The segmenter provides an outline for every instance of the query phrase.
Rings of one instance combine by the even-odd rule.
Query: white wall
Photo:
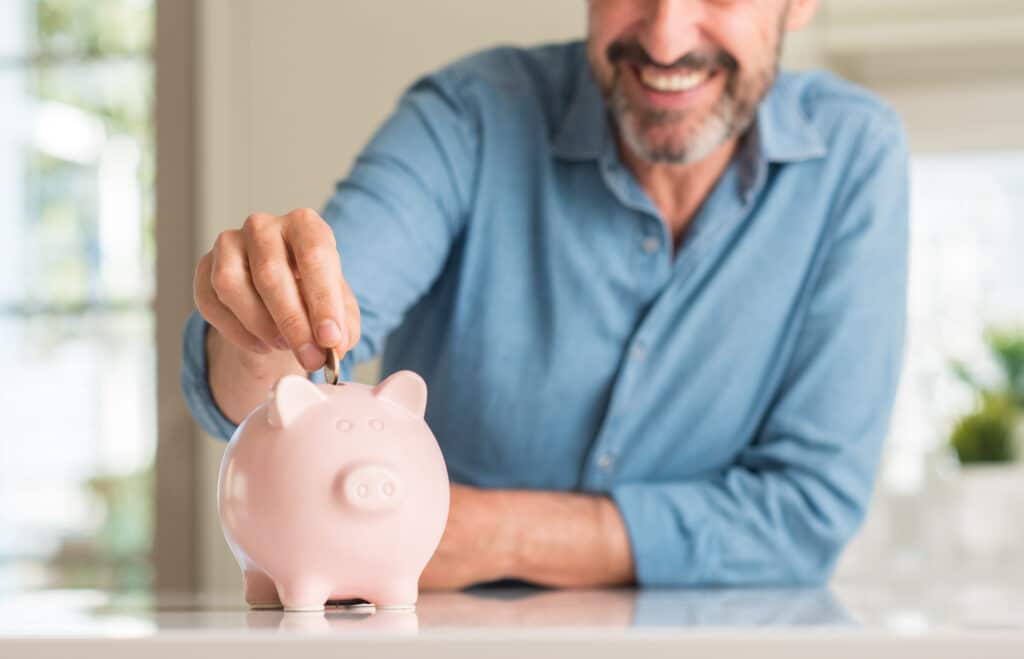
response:
[[[390,2],[310,0],[286,3],[264,1],[207,3],[208,41],[215,51],[232,52],[232,90],[207,89],[209,106],[218,106],[229,93],[236,97],[229,121],[238,123],[239,143],[230,145],[237,157],[240,148],[247,151],[243,197],[235,197],[240,206],[281,212],[302,205],[320,207],[357,152],[394,103],[399,92],[417,76],[460,55],[499,42],[526,43],[573,38],[583,32],[582,2],[533,0],[510,3],[455,0],[395,3]],[[241,221],[236,217],[223,220],[229,225]]]

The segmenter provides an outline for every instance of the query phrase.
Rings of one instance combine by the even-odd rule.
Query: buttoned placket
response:
[[[586,459],[580,486],[583,491],[608,491],[621,471],[621,455],[624,444],[630,440],[617,430],[627,415],[643,411],[630,409],[631,394],[642,380],[647,364],[656,359],[657,346],[651,346],[650,337],[656,333],[659,319],[670,313],[675,300],[687,283],[689,276],[719,236],[745,221],[752,209],[755,195],[764,184],[766,165],[755,156],[754,162],[737,161],[731,164],[694,220],[693,225],[654,301],[628,341],[615,379],[605,415]],[[667,235],[668,229],[636,182],[631,187],[627,173],[619,168],[607,154],[601,158],[602,173],[608,186],[622,203],[643,213],[663,227],[663,235]],[[649,229],[640,246],[641,252],[649,259],[661,254],[668,259],[666,238],[660,239]],[[651,238],[659,242],[653,251],[649,247]]]

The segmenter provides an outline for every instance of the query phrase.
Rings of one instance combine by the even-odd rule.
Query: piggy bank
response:
[[[424,381],[412,371],[399,371],[373,387],[356,383],[316,384],[299,375],[286,375],[273,386],[267,399],[242,421],[226,447],[218,478],[218,507],[224,536],[243,573],[245,599],[253,608],[283,607],[287,610],[322,610],[329,599],[363,599],[382,608],[412,607],[417,600],[419,577],[439,543],[447,521],[450,497],[447,469],[437,442],[424,419],[427,391]]]

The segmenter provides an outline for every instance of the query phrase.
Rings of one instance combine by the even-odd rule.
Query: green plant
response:
[[[985,384],[961,362],[955,361],[951,364],[954,374],[976,392],[978,402],[975,409],[958,420],[949,439],[962,464],[985,462],[1007,462],[1016,460],[1019,452],[1017,433],[1018,419],[1024,411],[1024,329],[986,331],[985,342],[1000,370],[999,381],[991,385]]]
[[[951,443],[957,454],[961,463],[1010,462],[1017,458],[1017,450],[1014,432],[1017,415],[1016,409],[1010,400],[1001,396],[987,396],[978,410],[963,417],[958,421],[951,435]]]
[[[989,337],[989,343],[1006,376],[1008,389],[1018,410],[1024,408],[1024,331],[1017,332],[992,332]]]

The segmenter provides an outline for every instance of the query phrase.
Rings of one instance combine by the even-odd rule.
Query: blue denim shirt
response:
[[[694,219],[677,254],[657,208],[619,157],[610,125],[580,42],[527,49],[503,48],[476,54],[416,82],[408,89],[321,211],[336,233],[343,269],[362,309],[362,338],[343,368],[381,353],[384,374],[405,368],[419,372],[429,384],[427,419],[443,450],[452,481],[487,487],[607,493],[624,516],[640,585],[817,584],[828,578],[838,553],[858,527],[868,503],[900,370],[904,334],[908,236],[908,163],[904,133],[895,113],[864,91],[824,73],[780,74],[731,163]],[[210,397],[204,348],[206,322],[194,314],[186,326],[183,389],[194,416],[209,433],[225,439],[235,430]]]

